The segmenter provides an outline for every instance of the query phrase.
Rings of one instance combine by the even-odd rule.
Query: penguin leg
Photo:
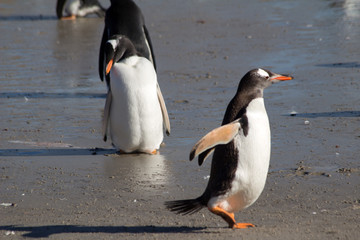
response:
[[[229,228],[233,228],[240,229],[245,228],[254,227],[256,226],[250,223],[236,223],[233,213],[230,213],[221,208],[217,206],[216,207],[210,208],[209,209],[211,212],[221,217],[229,224]]]

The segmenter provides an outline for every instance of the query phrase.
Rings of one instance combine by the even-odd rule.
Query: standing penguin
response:
[[[166,207],[170,210],[182,215],[195,213],[204,207],[208,207],[211,212],[222,217],[228,223],[230,228],[242,228],[255,227],[250,223],[236,223],[234,216],[234,212],[247,208],[257,200],[263,190],[267,176],[270,158],[270,147],[271,143],[269,121],[264,104],[263,91],[265,88],[278,81],[291,80],[290,76],[276,74],[266,70],[258,68],[249,71],[241,80],[236,94],[229,104],[226,111],[221,127],[214,129],[197,142],[190,153],[190,161],[198,156],[199,165],[201,165],[209,154],[214,151],[211,168],[210,178],[207,187],[202,195],[195,199],[172,201],[165,202]]]
[[[120,151],[125,153],[140,152],[155,154],[160,147],[163,139],[163,122],[165,126],[167,134],[170,134],[170,125],[166,108],[157,81],[157,76],[153,65],[149,60],[138,53],[133,43],[127,36],[121,35],[113,35],[107,42],[104,48],[104,52],[106,67],[106,74],[109,78],[108,92],[105,106],[103,127],[104,139],[106,142],[108,126],[113,145]]]
[[[105,10],[98,1],[99,0],[57,0],[56,10],[57,16],[60,19],[64,20],[71,19],[75,19],[78,17],[84,17],[87,15],[91,14],[95,14],[99,16],[100,17],[104,17],[105,15]],[[67,16],[64,16],[64,12],[65,14]]]
[[[164,124],[167,135],[170,135],[170,122],[164,100],[157,80],[155,60],[149,35],[144,22],[144,18],[139,7],[131,0],[111,0],[111,5],[106,12],[105,25],[100,48],[99,61],[99,74],[102,81],[105,77],[108,88],[108,92],[105,105],[104,114],[103,129],[104,141],[106,141],[108,128],[115,147],[124,152],[142,152],[155,153],[162,141],[163,135],[162,124]],[[112,61],[111,54],[115,57]],[[114,69],[110,72],[112,65]]]

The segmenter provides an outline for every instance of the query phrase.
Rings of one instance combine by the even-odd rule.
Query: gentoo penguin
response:
[[[264,187],[268,171],[270,156],[270,130],[268,117],[264,106],[263,91],[265,88],[278,81],[291,80],[291,76],[275,74],[267,70],[258,68],[250,71],[241,79],[236,94],[230,102],[227,108],[223,119],[222,126],[211,131],[196,143],[190,153],[190,161],[198,156],[199,165],[201,165],[209,154],[214,150],[209,181],[203,194],[199,197],[195,199],[172,201],[165,202],[166,207],[170,210],[182,215],[195,213],[204,207],[208,207],[211,212],[222,217],[228,223],[230,228],[242,228],[255,227],[250,223],[236,223],[234,217],[233,213],[248,207],[254,203],[260,195]]]
[[[103,126],[104,140],[106,141],[108,128],[114,146],[120,151],[125,153],[140,152],[155,154],[160,147],[163,139],[163,122],[165,126],[167,134],[170,134],[170,125],[168,116],[163,97],[158,86],[156,72],[151,61],[139,54],[133,43],[127,36],[121,35],[113,35],[106,43],[104,47],[104,52],[106,67],[105,75],[109,76],[108,92],[105,105]]]
[[[153,68],[156,72],[156,66],[150,37],[147,29],[145,25],[144,18],[140,9],[132,0],[111,0],[111,4],[106,13],[105,22],[105,26],[100,47],[99,62],[99,75],[102,82],[105,77],[108,88],[108,92],[105,106],[103,127],[104,139],[106,142],[110,110],[110,103],[118,96],[113,96],[112,91],[120,91],[119,87],[112,89],[111,85],[114,85],[114,82],[121,82],[125,80],[118,80],[118,76],[114,76],[114,80],[110,80],[111,76],[107,70],[108,61],[106,56],[106,52],[110,52],[108,40],[113,37],[111,36],[120,35],[127,38],[135,49],[134,53],[128,51],[120,60],[115,62],[121,62],[133,54],[142,59],[141,63],[145,62],[144,58],[150,61],[153,65]],[[152,73],[143,80],[154,81],[156,84],[156,91],[158,100],[158,104],[152,102],[156,108],[160,103],[160,106],[163,118],[164,119],[156,124],[163,122],[168,136],[170,133],[170,124],[168,115],[164,100],[158,83],[157,82],[156,73]],[[131,84],[132,90],[141,89],[150,91],[144,93],[144,99],[146,99],[148,94],[153,94],[154,92],[151,87],[146,87],[147,81],[140,85]],[[122,138],[122,135],[116,131],[112,131],[115,127],[110,126],[110,132],[113,138]],[[123,151],[128,152],[133,151],[135,145],[130,149],[124,149],[113,139],[114,145]],[[155,119],[155,113],[154,116],[150,115],[139,115],[139,118],[144,119],[144,118]],[[138,79],[142,76],[145,71],[138,67],[137,70]],[[113,106],[111,106],[111,113],[119,111]],[[162,135],[162,130],[157,129],[155,134]],[[151,67],[146,64],[138,64],[138,66],[146,65],[146,70]],[[127,104],[129,104],[130,97],[125,99]],[[153,142],[158,142],[155,138]],[[131,79],[128,76],[126,80]],[[141,149],[136,149],[137,151],[141,151]],[[121,47],[116,50],[120,51]],[[117,71],[115,72],[120,72],[125,70]],[[111,43],[114,43],[113,38]],[[114,120],[115,117],[110,117]],[[155,144],[155,149],[158,144]],[[128,118],[129,121],[133,119]],[[108,49],[106,50],[106,45]]]
[[[104,17],[105,15],[105,10],[98,1],[99,0],[57,0],[56,12],[58,18],[64,20],[71,19],[75,19],[78,17],[84,17],[87,15],[91,14],[95,14],[99,16],[100,17]],[[65,12],[65,17],[64,15]]]

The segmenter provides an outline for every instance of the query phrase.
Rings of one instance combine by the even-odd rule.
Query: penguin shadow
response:
[[[72,93],[56,93],[36,92],[0,92],[0,98],[25,98],[23,97],[30,98],[51,98],[49,99],[63,98],[106,98],[106,94],[98,93],[82,93],[78,92]]]
[[[290,116],[294,117],[309,118],[329,117],[360,117],[360,111],[339,111],[335,112],[328,112],[310,113],[291,113]],[[290,115],[288,114],[284,115],[282,116],[288,116]]]
[[[41,156],[79,156],[94,155],[103,154],[101,155],[110,154],[115,154],[118,152],[114,149],[96,148],[74,148],[68,147],[70,148],[47,148],[25,149],[0,149],[0,156],[12,157]]]
[[[161,234],[168,233],[202,233],[202,230],[206,227],[197,227],[175,226],[155,226],[151,225],[147,226],[92,226],[70,225],[56,225],[34,226],[26,226],[7,225],[3,226],[0,226],[0,230],[5,231],[13,231],[17,236],[16,232],[28,232],[21,235],[24,237],[31,238],[47,238],[53,235],[57,234],[86,233],[107,233],[111,234],[132,233],[132,234],[157,233]]]
[[[314,66],[321,67],[338,68],[360,68],[360,63],[355,61],[356,62],[341,62],[335,63],[319,64],[318,64]]]
[[[52,15],[13,15],[9,16],[0,16],[0,21],[45,21],[54,20],[58,20],[56,16]]]

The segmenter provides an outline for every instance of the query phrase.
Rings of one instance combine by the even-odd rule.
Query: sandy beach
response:
[[[143,12],[153,45],[157,64],[158,80],[168,108],[172,129],[171,135],[164,138],[165,146],[154,156],[143,154],[117,155],[110,142],[102,142],[101,124],[107,84],[100,81],[97,71],[99,48],[105,20],[95,16],[71,21],[58,21],[55,12],[56,1],[40,0],[33,1],[5,0],[0,3],[0,137],[0,239],[207,239],[360,239],[360,61],[360,2],[346,0],[312,1],[271,0],[239,1],[233,0],[135,1]],[[164,201],[199,197],[206,187],[211,163],[211,157],[201,167],[188,160],[190,149],[207,132],[220,125],[227,105],[235,93],[240,79],[249,70],[257,67],[294,76],[294,80],[278,83],[265,90],[265,102],[271,126],[272,148],[270,167],[265,189],[255,204],[234,216],[238,222],[252,222],[257,227],[241,230],[229,229],[223,220],[204,209],[193,215],[181,216],[168,211],[164,206]],[[107,7],[109,1],[101,1]]]

